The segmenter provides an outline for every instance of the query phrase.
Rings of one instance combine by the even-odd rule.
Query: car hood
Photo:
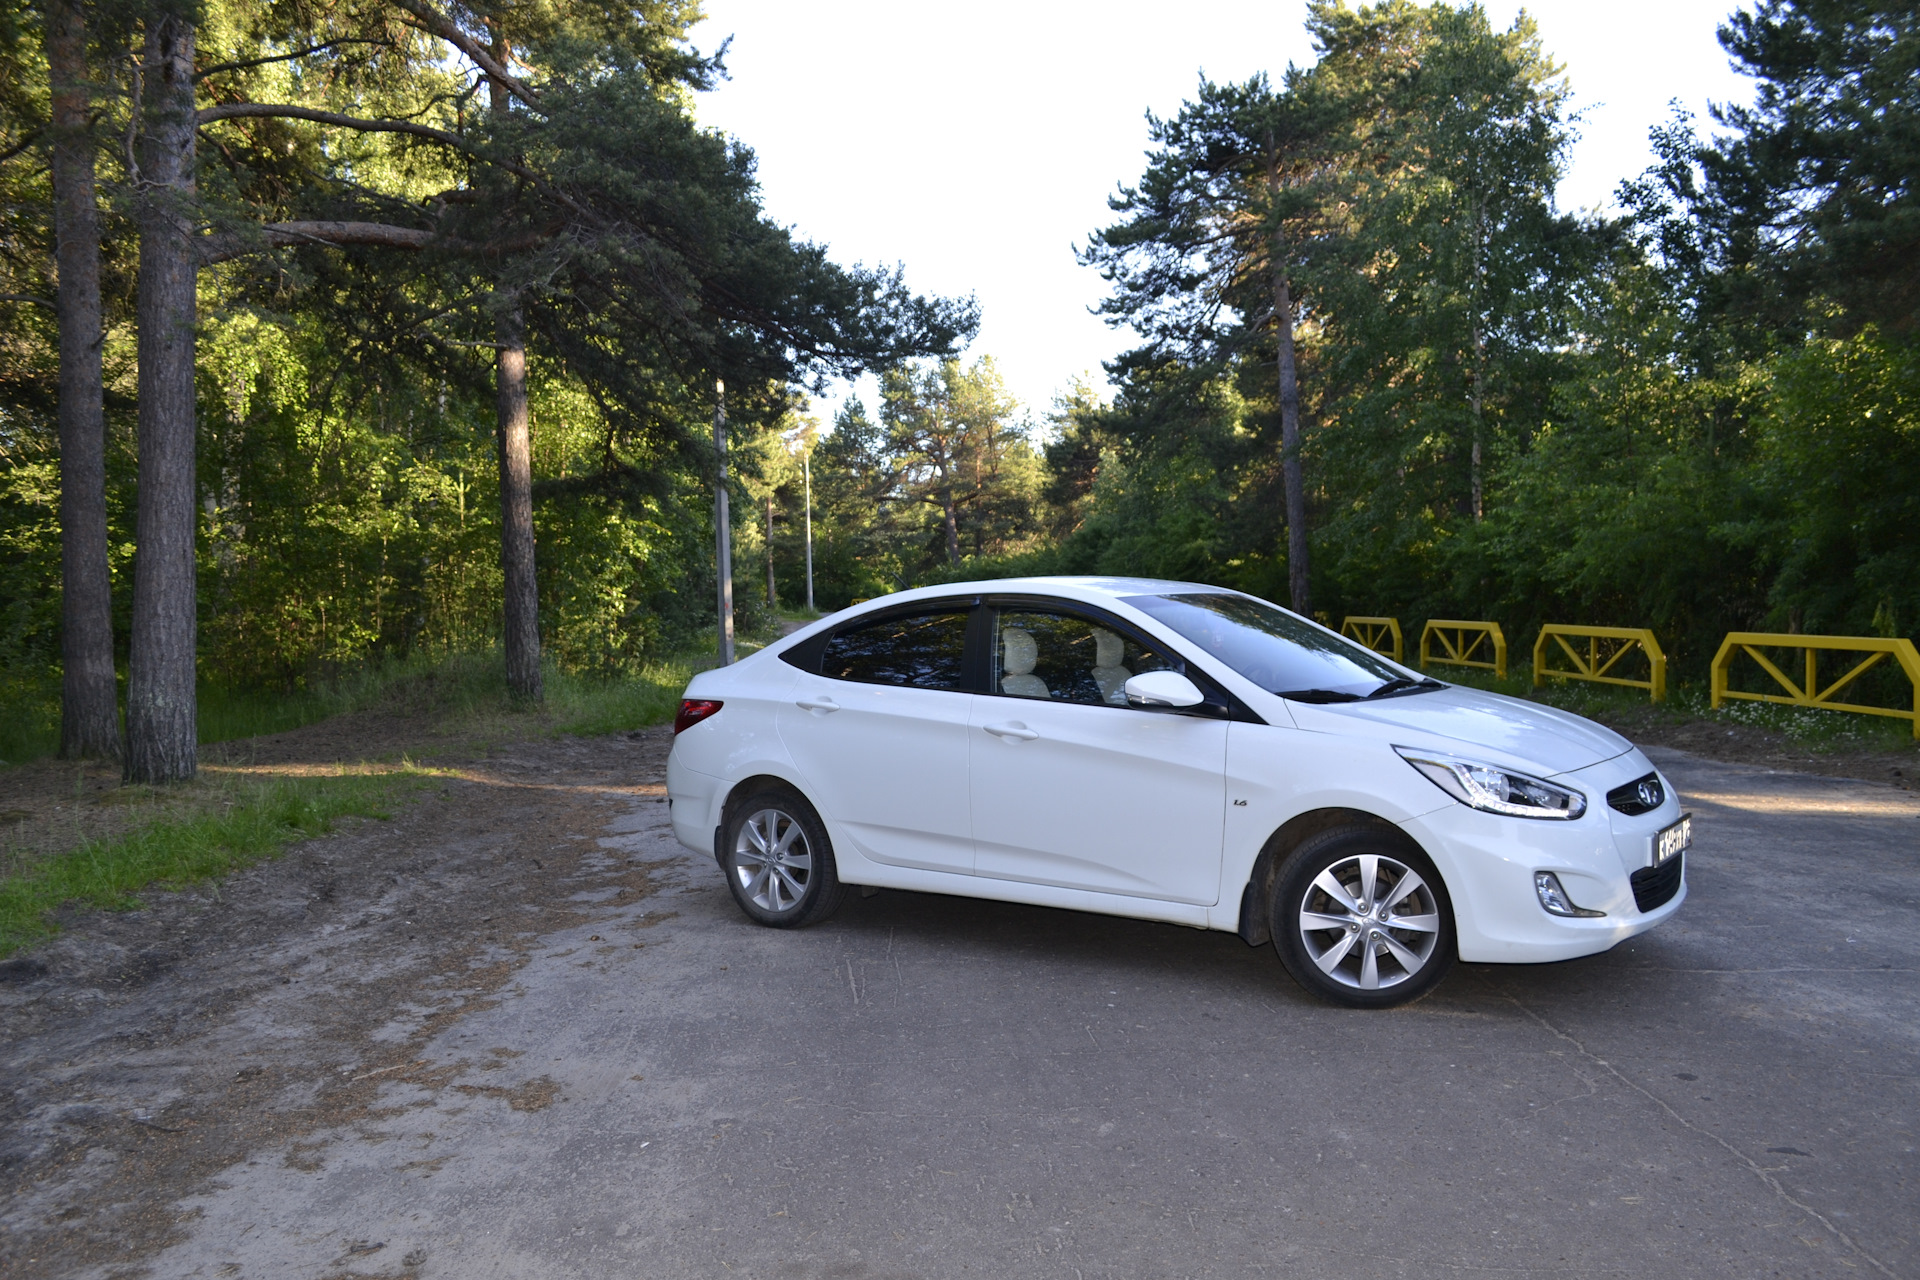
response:
[[[1390,697],[1373,702],[1317,705],[1288,703],[1296,723],[1303,729],[1360,734],[1389,740],[1395,745],[1443,751],[1492,764],[1513,767],[1545,777],[1585,768],[1633,749],[1629,740],[1585,718],[1541,704],[1458,686],[1434,691]]]

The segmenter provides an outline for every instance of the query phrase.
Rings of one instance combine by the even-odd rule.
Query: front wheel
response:
[[[756,922],[773,927],[798,927],[819,922],[837,910],[845,897],[845,888],[838,880],[830,844],[825,829],[812,807],[796,792],[784,786],[768,786],[730,805],[722,830],[724,867],[729,889],[741,909]]]
[[[1445,888],[1431,862],[1405,836],[1382,828],[1356,825],[1326,831],[1306,841],[1285,860],[1276,877],[1270,920],[1275,947],[1290,975],[1311,993],[1332,1002],[1360,1008],[1385,1008],[1414,1001],[1432,989],[1452,966],[1456,952],[1453,919]]]

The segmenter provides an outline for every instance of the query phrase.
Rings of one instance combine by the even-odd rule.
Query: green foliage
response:
[[[1313,67],[1232,87],[1206,83],[1173,121],[1157,122],[1145,180],[1113,201],[1124,219],[1096,234],[1087,253],[1115,286],[1105,308],[1148,340],[1111,366],[1120,386],[1114,405],[1069,408],[1049,454],[1064,543],[1027,564],[1205,579],[1285,598],[1269,301],[1254,287],[1273,243],[1300,242],[1288,260],[1302,308],[1297,333],[1316,604],[1340,613],[1499,618],[1514,637],[1545,621],[1652,625],[1683,676],[1699,677],[1726,630],[1770,627],[1913,635],[1920,564],[1920,448],[1915,447],[1915,351],[1844,289],[1810,303],[1777,297],[1800,269],[1740,218],[1742,192],[1796,208],[1816,171],[1838,185],[1809,228],[1835,246],[1893,234],[1905,196],[1889,190],[1864,201],[1825,160],[1769,169],[1754,158],[1793,144],[1855,157],[1863,175],[1894,153],[1875,122],[1904,120],[1918,79],[1890,73],[1910,51],[1906,17],[1847,18],[1861,8],[1769,3],[1722,35],[1766,84],[1761,114],[1729,115],[1747,141],[1701,144],[1684,121],[1655,133],[1660,164],[1622,190],[1627,219],[1567,218],[1552,203],[1569,133],[1565,83],[1527,18],[1496,32],[1478,7],[1390,0],[1371,8],[1315,3],[1308,22],[1322,56]],[[1255,158],[1266,120],[1312,121],[1290,152],[1284,220]],[[1811,341],[1794,316],[1836,318],[1847,339]],[[1730,187],[1728,156],[1746,157],[1748,188]],[[1801,102],[1837,104],[1817,129]]]
[[[1920,348],[1891,343],[1870,327],[1850,339],[1817,341],[1775,362],[1774,394],[1758,430],[1761,475],[1776,504],[1780,546],[1769,601],[1777,621],[1792,621],[1808,632],[1897,636],[1920,634]]]
[[[1721,29],[1720,40],[1739,68],[1758,81],[1755,106],[1726,108],[1719,118],[1736,131],[1702,153],[1717,212],[1732,233],[1750,239],[1755,262],[1790,290],[1812,290],[1840,302],[1845,327],[1873,324],[1910,335],[1920,324],[1920,167],[1920,15],[1911,4],[1868,0],[1762,0],[1752,11],[1736,10]]]

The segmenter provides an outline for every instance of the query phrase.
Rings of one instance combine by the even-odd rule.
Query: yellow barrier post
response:
[[[1743,699],[1910,719],[1915,739],[1920,739],[1920,654],[1911,640],[1900,638],[1830,636],[1730,632],[1716,654],[1710,671],[1711,705],[1718,709],[1726,699]],[[1914,690],[1912,711],[1833,701],[1833,696],[1890,655],[1902,668]],[[1728,686],[1731,661],[1744,651],[1788,693],[1759,694],[1731,690]],[[1870,654],[1824,690],[1820,688],[1817,672],[1817,653],[1823,650]],[[1805,649],[1805,680],[1798,686],[1758,650],[1762,647]]]
[[[1339,633],[1356,640],[1369,649],[1390,657],[1397,662],[1404,660],[1403,635],[1396,617],[1346,616]],[[1390,638],[1391,650],[1382,646]]]
[[[1419,664],[1423,670],[1431,663],[1493,670],[1498,678],[1504,679],[1507,673],[1507,645],[1500,625],[1496,622],[1448,620],[1428,620],[1425,625],[1420,639]],[[1493,654],[1492,661],[1473,657],[1481,644],[1490,640]],[[1430,642],[1437,638],[1443,651],[1440,656],[1430,656]]]
[[[1541,628],[1533,650],[1533,687],[1540,688],[1546,677],[1608,683],[1649,690],[1652,701],[1662,701],[1666,695],[1666,658],[1651,630],[1642,628],[1592,627],[1548,624]],[[1637,648],[1643,651],[1649,662],[1650,676],[1645,680],[1636,680],[1608,674],[1620,660]],[[1554,669],[1547,665],[1548,641],[1551,637],[1572,662],[1575,670]],[[1567,640],[1571,638],[1586,638],[1587,642],[1584,658]],[[1619,642],[1609,650],[1602,641]]]

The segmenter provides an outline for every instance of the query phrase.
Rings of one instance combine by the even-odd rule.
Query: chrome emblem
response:
[[[1656,780],[1649,779],[1639,782],[1637,789],[1637,794],[1640,801],[1648,810],[1659,807],[1664,802],[1664,796],[1662,788]]]

